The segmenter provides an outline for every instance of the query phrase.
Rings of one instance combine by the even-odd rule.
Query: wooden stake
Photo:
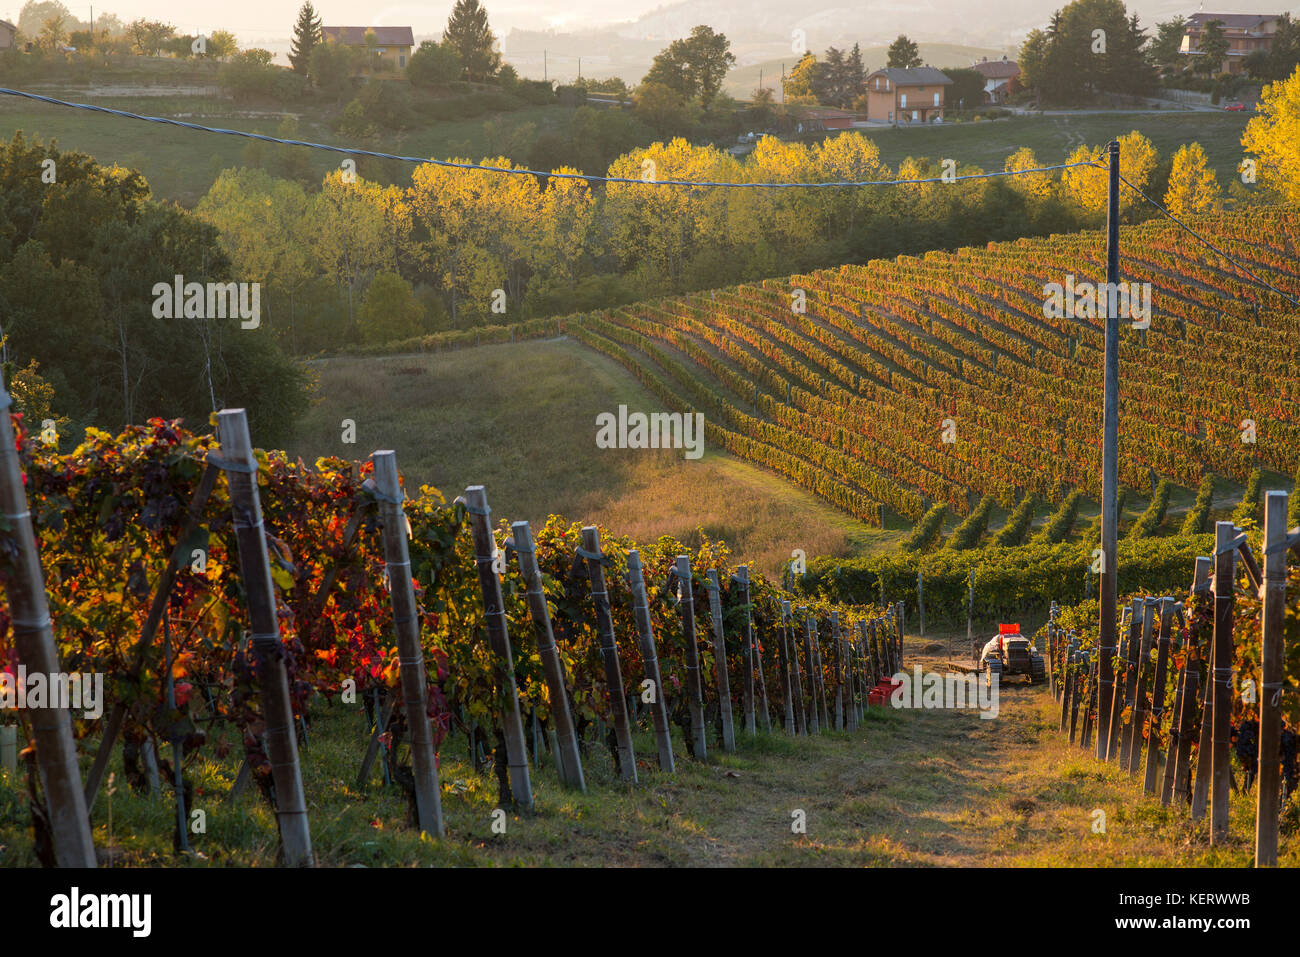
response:
[[[1147,735],[1147,756],[1144,779],[1144,793],[1151,795],[1156,793],[1158,768],[1161,761],[1160,738],[1165,699],[1165,689],[1173,616],[1176,604],[1172,598],[1163,598],[1160,602],[1160,621],[1156,663],[1152,689],[1152,698],[1149,725]]]
[[[783,599],[781,603],[782,607],[783,624],[788,626],[789,648],[789,659],[793,668],[793,689],[794,699],[793,706],[795,711],[797,733],[805,735],[809,733],[807,715],[799,655],[798,638],[794,629],[793,618],[789,601]]]
[[[719,577],[716,569],[711,568],[707,571],[709,599],[714,639],[715,677],[722,725],[723,743],[724,749],[730,753],[736,750],[729,683],[724,630],[721,607]]]
[[[686,658],[688,703],[690,714],[694,759],[704,761],[707,755],[707,740],[703,704],[703,683],[699,661],[696,623],[694,611],[693,580],[689,555],[677,555],[675,562],[675,571],[681,592],[679,606],[681,615]]]
[[[754,648],[752,621],[749,605],[749,581],[748,566],[740,565],[734,579],[741,587],[742,591],[741,597],[745,604],[746,621],[742,655],[745,678],[743,686],[743,700],[745,727],[746,733],[752,736],[757,734],[755,707]]]
[[[500,579],[494,568],[497,550],[490,519],[490,511],[483,486],[471,486],[466,488],[462,501],[467,510],[474,544],[476,569],[484,604],[485,623],[494,660],[494,676],[502,733],[505,740],[511,796],[518,807],[529,812],[534,806],[524,733]]]
[[[1281,727],[1280,701],[1284,679],[1284,629],[1287,582],[1287,536],[1288,493],[1282,491],[1268,491],[1265,498],[1264,540],[1263,605],[1261,616],[1262,648],[1262,677],[1260,698],[1258,780],[1255,851],[1255,867],[1270,867],[1277,865],[1280,770],[1279,754]]]
[[[846,717],[845,712],[844,679],[845,669],[842,652],[842,641],[839,628],[838,611],[833,609],[831,613],[831,638],[834,662],[836,688],[834,710],[835,729],[842,732],[845,728]]]
[[[427,701],[427,681],[419,611],[415,597],[408,545],[408,526],[402,503],[403,498],[394,451],[380,450],[371,454],[381,524],[386,574],[393,614],[393,624],[398,653],[403,706],[409,735],[418,830],[440,838],[445,834],[440,794],[440,786]]]
[[[1114,678],[1115,684],[1111,710],[1109,717],[1109,739],[1104,758],[1109,761],[1116,760],[1120,757],[1120,746],[1122,729],[1122,717],[1128,693],[1128,678],[1132,675],[1135,687],[1136,673],[1136,656],[1139,648],[1141,628],[1141,598],[1134,598],[1130,608],[1128,633],[1123,641],[1119,656],[1125,661],[1125,668],[1122,679],[1118,674]]]
[[[1169,739],[1166,751],[1164,771],[1160,784],[1160,797],[1162,805],[1168,806],[1173,798],[1177,764],[1182,738],[1182,722],[1185,709],[1185,697],[1190,667],[1185,667],[1179,672],[1175,685],[1175,701],[1171,719]]]
[[[814,633],[815,626],[806,606],[800,606],[799,610],[804,620],[805,629],[804,642],[804,658],[809,679],[809,696],[807,701],[808,721],[808,730],[810,734],[821,732],[818,710],[816,703],[817,686],[814,647],[815,638]]]
[[[604,557],[601,551],[599,532],[597,526],[586,526],[582,528],[583,545],[579,553],[586,560],[594,604],[606,679],[608,704],[612,715],[618,750],[621,780],[635,784],[638,780],[635,756],[626,704],[603,567]]]
[[[526,589],[526,598],[549,693],[551,723],[554,727],[548,733],[556,736],[552,749],[556,757],[557,771],[563,786],[585,792],[585,782],[574,724],[570,709],[566,677],[555,640],[541,574],[536,557],[536,547],[528,521],[512,523],[512,541]]]
[[[1071,642],[1071,646],[1067,651],[1075,676],[1073,680],[1070,695],[1071,703],[1070,707],[1069,740],[1071,744],[1075,744],[1078,727],[1079,713],[1083,690],[1081,678],[1087,673],[1088,657],[1078,650],[1077,644]]]
[[[784,727],[787,734],[793,735],[797,733],[793,702],[793,686],[790,662],[788,627],[787,629],[788,602],[782,601],[780,631],[778,646],[778,664],[782,681],[782,692],[784,716]]]
[[[1212,722],[1213,730],[1211,763],[1212,785],[1210,800],[1211,825],[1210,842],[1212,847],[1222,845],[1228,837],[1229,817],[1230,763],[1231,752],[1229,747],[1232,685],[1233,639],[1232,635],[1235,574],[1235,550],[1227,550],[1237,531],[1232,522],[1218,522],[1216,526],[1216,543],[1214,593],[1214,643],[1212,693]]]
[[[32,672],[53,676],[63,673],[53,632],[33,525],[24,491],[23,476],[10,415],[11,400],[0,375],[0,512],[7,521],[18,550],[5,590],[18,660]],[[85,796],[82,789],[71,712],[65,708],[34,708],[29,713],[35,743],[38,774],[46,802],[55,859],[60,867],[96,867],[96,859]]]
[[[628,576],[632,595],[634,616],[637,624],[645,676],[651,683],[652,699],[650,703],[661,770],[672,773],[675,768],[666,695],[660,673],[647,599],[642,565],[637,550],[630,550],[627,556]]]
[[[257,468],[244,409],[225,409],[218,413],[218,436],[229,489],[240,569],[248,607],[252,646],[257,662],[257,679],[260,686],[266,745],[276,793],[276,812],[284,860],[289,867],[314,867],[314,860],[281,636],[256,477]]]
[[[1121,767],[1126,767],[1131,778],[1136,776],[1139,769],[1143,743],[1142,731],[1145,725],[1147,676],[1150,653],[1152,647],[1157,601],[1149,598],[1144,604],[1140,646],[1134,672],[1135,692],[1130,704],[1132,712],[1125,739],[1126,745],[1122,754]]]

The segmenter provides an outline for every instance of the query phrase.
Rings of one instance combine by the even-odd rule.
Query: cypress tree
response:
[[[294,36],[289,57],[293,70],[303,76],[307,75],[312,50],[318,43],[323,42],[321,21],[310,1],[306,0],[300,9],[294,29]]]

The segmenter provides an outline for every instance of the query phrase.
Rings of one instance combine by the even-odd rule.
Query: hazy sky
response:
[[[252,43],[262,38],[288,37],[302,0],[223,0],[222,4],[157,0],[99,0],[95,3],[96,13],[112,12],[125,22],[140,17],[164,20],[186,33],[210,32],[215,29],[229,29],[244,43]],[[555,28],[566,30],[636,18],[664,3],[660,0],[487,0],[486,5],[494,32],[502,35],[512,28],[537,29]],[[417,33],[439,33],[445,25],[454,0],[435,0],[423,3],[383,0],[365,4],[340,0],[312,0],[325,24],[346,25],[411,25]],[[0,17],[15,22],[25,0],[0,0]],[[75,16],[88,19],[91,5],[83,0],[62,0]]]

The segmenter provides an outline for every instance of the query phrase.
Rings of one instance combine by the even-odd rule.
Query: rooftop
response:
[[[897,68],[885,68],[877,70],[870,74],[868,79],[880,75],[884,76],[896,85],[949,85],[953,82],[938,69],[930,67],[918,67],[909,69]]]
[[[364,46],[367,31],[374,31],[378,46],[414,46],[413,29],[407,26],[322,26],[322,33],[325,38],[348,45]]]

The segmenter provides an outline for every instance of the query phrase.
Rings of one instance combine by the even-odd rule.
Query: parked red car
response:
[[[1240,102],[1231,102],[1225,106],[1225,111],[1244,111],[1246,108],[1244,104]]]

